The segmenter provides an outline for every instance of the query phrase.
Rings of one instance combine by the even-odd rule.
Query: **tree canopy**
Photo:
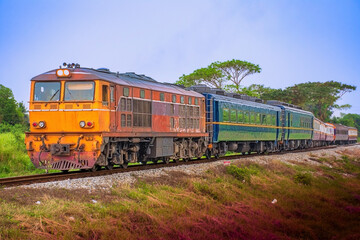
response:
[[[11,89],[8,88],[0,84],[0,123],[11,124],[9,125],[19,124],[23,124],[27,123],[28,118],[26,113],[26,109],[23,103],[22,102],[18,103],[15,99]]]
[[[204,68],[197,69],[191,73],[187,75],[182,75],[176,83],[188,87],[202,83],[206,84],[212,87],[224,89],[227,89],[233,92],[240,92],[240,84],[243,79],[247,76],[256,73],[260,73],[261,69],[258,65],[245,61],[233,59],[228,61],[221,62],[219,61],[212,63],[208,66]]]

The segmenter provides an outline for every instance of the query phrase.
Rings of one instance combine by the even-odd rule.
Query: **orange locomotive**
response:
[[[207,148],[208,138],[205,127],[205,97],[197,92],[185,90],[175,85],[159,83],[149,77],[132,73],[114,73],[106,69],[96,69],[82,68],[77,64],[63,65],[67,67],[56,69],[34,77],[31,81],[31,95],[29,107],[30,117],[30,132],[27,132],[25,141],[30,159],[37,168],[50,169],[56,169],[66,171],[72,169],[90,169],[95,170],[103,166],[111,169],[115,164],[126,167],[128,163],[140,162],[144,164],[148,161],[156,162],[160,160],[167,162],[171,160],[187,159],[203,156]]]

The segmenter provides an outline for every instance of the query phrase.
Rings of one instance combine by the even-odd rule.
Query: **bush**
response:
[[[250,182],[251,178],[251,175],[255,175],[259,172],[258,171],[257,167],[253,166],[245,167],[240,168],[235,165],[231,165],[226,167],[226,172],[236,178],[237,180]]]
[[[297,173],[294,177],[294,181],[297,183],[305,185],[311,185],[312,179],[312,175],[309,173]]]

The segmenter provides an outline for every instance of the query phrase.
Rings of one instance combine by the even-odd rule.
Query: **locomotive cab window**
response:
[[[109,98],[108,93],[108,87],[107,85],[103,85],[102,88],[102,103],[104,106],[108,106],[108,96]]]
[[[128,97],[129,95],[129,88],[125,87],[123,89],[123,96]]]
[[[33,100],[36,101],[59,101],[60,99],[60,82],[36,82],[35,85],[34,93],[34,97]]]
[[[66,82],[65,85],[64,100],[67,101],[93,101],[94,99],[94,82],[86,82],[82,81],[80,82]]]
[[[111,86],[110,89],[110,100],[111,102],[115,102],[114,87],[115,86]]]

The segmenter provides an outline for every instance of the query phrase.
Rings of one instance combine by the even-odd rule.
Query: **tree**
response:
[[[249,62],[234,59],[228,61],[220,62],[218,61],[211,64],[210,67],[221,70],[226,80],[228,80],[233,83],[230,87],[234,89],[236,93],[240,93],[240,84],[245,77],[255,73],[259,73],[261,72],[261,68],[259,66]]]
[[[223,80],[223,76],[221,71],[212,67],[208,66],[208,67],[195,70],[194,72],[188,75],[182,75],[176,83],[177,84],[183,85],[186,87],[188,87],[202,83],[206,83],[206,84],[216,88],[222,88]]]
[[[22,112],[22,109],[19,109],[19,106],[15,99],[11,89],[8,88],[0,84],[0,119],[1,123],[7,123],[13,125],[19,123],[23,123],[24,116]],[[25,108],[25,105],[24,107],[23,103],[21,107]]]
[[[228,61],[220,62],[219,61],[212,63],[207,67],[198,69],[191,73],[187,75],[182,75],[176,83],[188,87],[202,83],[209,85],[211,87],[219,88],[221,89],[225,88],[230,91],[240,93],[240,84],[243,79],[247,76],[252,74],[261,72],[261,68],[257,65],[253,64],[249,62],[238,60],[233,59]],[[232,84],[226,85],[229,80]]]
[[[358,114],[347,114],[341,113],[341,116],[339,117],[333,117],[330,122],[337,123],[348,126],[355,127],[360,131],[360,115]]]
[[[339,99],[345,94],[354,90],[356,90],[356,86],[349,85],[334,81],[328,81],[323,83],[319,82],[310,82],[298,84],[287,88],[283,90],[279,89],[271,91],[264,92],[260,97],[265,100],[278,100],[300,106],[304,109],[313,112],[315,116],[316,116],[323,121],[329,121],[334,109],[346,109],[351,107],[351,105],[347,104],[339,106],[335,103]]]

